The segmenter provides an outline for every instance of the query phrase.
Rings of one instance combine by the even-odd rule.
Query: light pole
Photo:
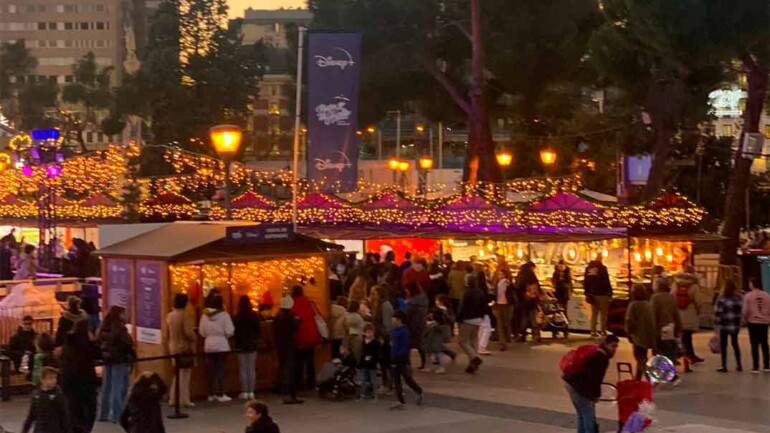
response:
[[[242,129],[234,125],[218,125],[210,129],[210,137],[212,145],[219,156],[225,164],[225,198],[226,220],[232,220],[231,187],[231,164],[237,153],[240,147],[242,138]]]
[[[556,152],[549,148],[545,148],[540,151],[540,157],[541,161],[545,168],[546,172],[546,176],[548,176],[550,167],[556,163],[557,157]]]
[[[419,167],[418,190],[418,194],[426,194],[427,191],[428,175],[433,166],[434,162],[432,155],[426,155],[420,157],[418,161]]]

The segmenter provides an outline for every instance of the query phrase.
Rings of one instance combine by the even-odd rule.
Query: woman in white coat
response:
[[[207,354],[209,362],[209,372],[210,384],[208,402],[228,402],[232,399],[224,394],[224,379],[226,352],[231,351],[228,339],[234,335],[234,327],[231,316],[223,309],[223,298],[217,294],[212,300],[211,306],[201,317],[199,325],[199,333],[204,339],[204,350]]]

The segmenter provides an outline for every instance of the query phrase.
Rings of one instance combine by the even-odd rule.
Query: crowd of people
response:
[[[42,243],[37,246],[27,242],[22,236],[21,240],[16,240],[15,228],[0,239],[0,280],[29,280],[36,279],[38,273],[49,271],[56,273],[60,272],[65,277],[85,278],[100,275],[99,259],[93,253],[96,249],[95,245],[80,238],[73,238],[70,247],[66,249],[58,238],[57,240],[54,265],[56,269],[46,269],[40,265],[39,249],[48,247]]]

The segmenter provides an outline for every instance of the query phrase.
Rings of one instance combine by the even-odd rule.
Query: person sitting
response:
[[[22,360],[25,354],[28,354],[30,360],[36,351],[36,347],[35,343],[37,338],[37,333],[32,326],[34,322],[32,316],[27,315],[22,318],[22,326],[18,327],[17,331],[10,339],[8,348],[9,356],[14,364],[16,370],[18,371],[21,367]]]

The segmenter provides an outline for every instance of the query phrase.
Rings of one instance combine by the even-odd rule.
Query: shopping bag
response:
[[[712,354],[717,354],[721,353],[721,343],[719,334],[716,331],[709,341],[708,345],[710,350]]]

